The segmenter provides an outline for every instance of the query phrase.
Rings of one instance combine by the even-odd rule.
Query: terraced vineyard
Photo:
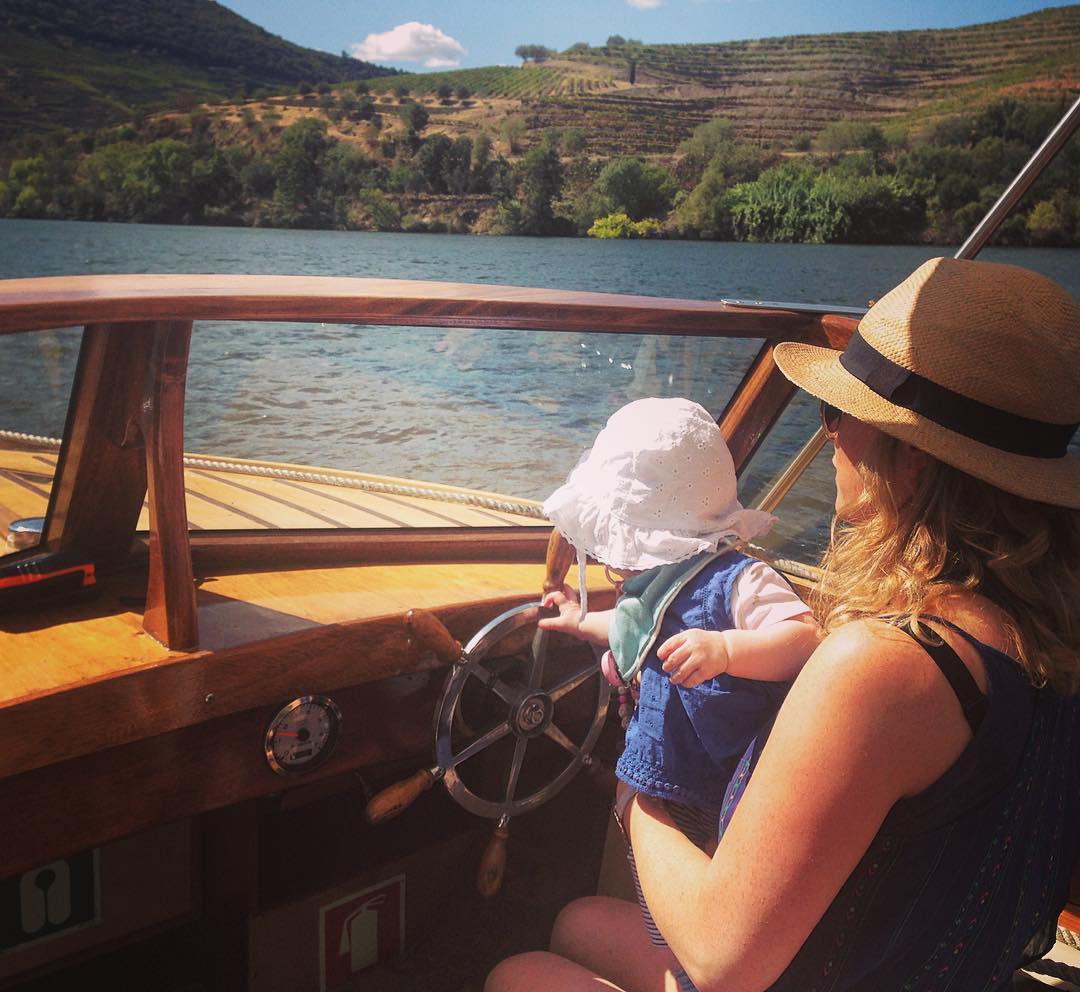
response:
[[[646,45],[636,49],[594,49],[564,54],[567,60],[606,66],[626,76],[629,58],[636,58],[636,85],[618,100],[639,103],[639,115],[629,108],[614,116],[613,126],[621,128],[626,117],[644,117],[657,100],[676,98],[671,108],[676,119],[684,114],[685,97],[694,97],[693,113],[721,114],[747,126],[746,137],[789,143],[801,134],[815,134],[825,123],[844,117],[882,121],[920,109],[925,117],[991,98],[1037,78],[1048,88],[1075,93],[1080,87],[1080,4],[999,22],[949,30],[808,35],[704,45]],[[559,117],[588,108],[585,102],[553,111]],[[596,126],[608,130],[603,117]]]
[[[587,94],[612,88],[616,75],[614,68],[602,64],[544,65],[521,67],[498,66],[433,73],[399,75],[370,80],[369,87],[373,92],[392,92],[402,86],[415,96],[431,96],[445,83],[455,90],[464,87],[475,97],[531,99]]]
[[[716,112],[717,101],[708,99],[651,98],[625,91],[580,98],[566,98],[527,102],[523,107],[534,127],[541,129],[579,127],[586,123],[589,134],[590,154],[606,157],[624,154],[647,155],[667,155],[699,125],[711,118]]]
[[[555,61],[524,67],[490,67],[371,80],[371,89],[389,93],[402,84],[416,97],[433,97],[440,85],[467,88],[474,97],[518,100],[531,129],[585,127],[592,155],[666,155],[699,124],[717,114],[735,121],[742,140],[791,146],[801,138],[812,137],[830,122],[847,118],[883,123],[893,118],[909,125],[1035,87],[1051,100],[1080,92],[1080,4],[993,23],[948,30],[792,36],[718,44],[654,45],[563,52]],[[635,84],[628,83],[630,61],[635,60]]]

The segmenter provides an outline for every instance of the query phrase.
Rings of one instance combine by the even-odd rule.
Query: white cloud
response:
[[[466,50],[459,42],[433,25],[412,21],[397,26],[387,32],[369,34],[363,41],[352,44],[349,49],[354,57],[368,61],[387,63],[418,62],[429,68],[458,66]]]
[[[638,9],[645,10],[655,9],[661,6],[662,0],[625,0],[629,5]]]

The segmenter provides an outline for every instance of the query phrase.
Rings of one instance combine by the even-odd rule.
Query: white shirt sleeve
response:
[[[730,608],[733,621],[736,629],[759,629],[809,612],[809,608],[795,593],[787,582],[771,567],[756,559],[745,567],[737,577],[732,589]]]

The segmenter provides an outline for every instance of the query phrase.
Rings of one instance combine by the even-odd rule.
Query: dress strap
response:
[[[949,683],[961,705],[965,717],[973,733],[977,732],[988,708],[988,699],[981,691],[967,667],[950,645],[930,628],[919,623],[914,630],[904,625],[898,628],[909,635],[930,656]]]

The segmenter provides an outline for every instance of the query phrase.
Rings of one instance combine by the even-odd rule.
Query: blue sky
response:
[[[792,34],[953,27],[1017,16],[1050,6],[1066,6],[1067,0],[790,0],[543,0],[527,3],[516,0],[224,0],[222,4],[273,33],[298,44],[335,53],[346,51],[379,63],[412,71],[517,63],[513,53],[519,44],[541,44],[560,50],[580,41],[601,44],[613,33],[655,43],[716,42]]]

